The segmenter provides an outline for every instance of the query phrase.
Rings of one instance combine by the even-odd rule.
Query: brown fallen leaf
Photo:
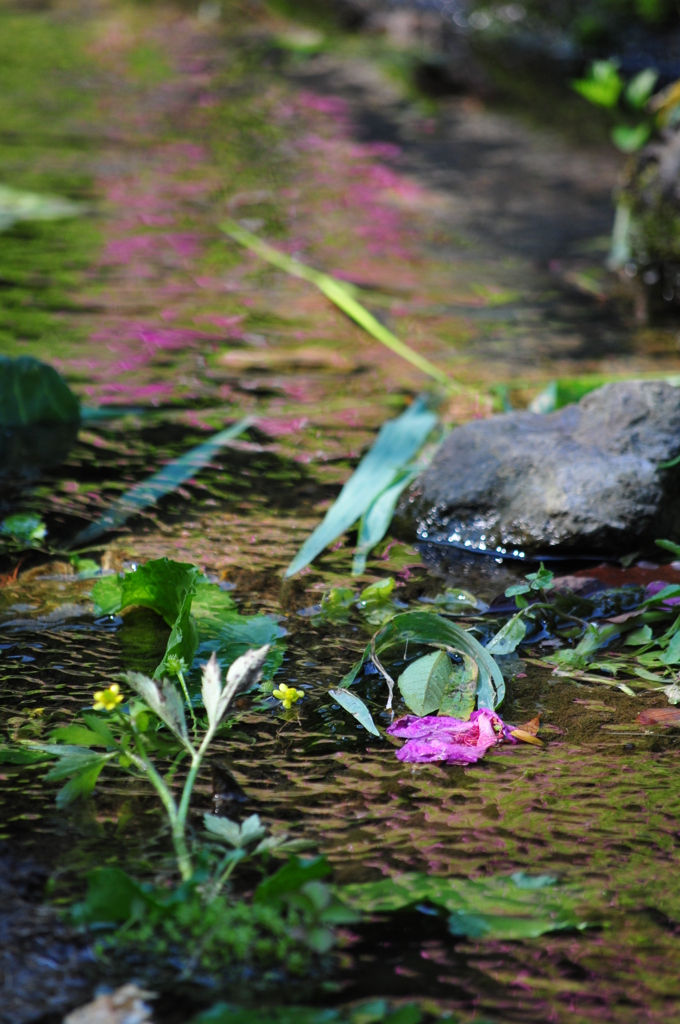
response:
[[[148,1024],[151,1019],[151,1009],[143,1000],[155,997],[155,993],[142,990],[134,982],[123,986],[110,993],[97,996],[93,1001],[73,1011],[64,1018],[63,1024]]]
[[[516,739],[529,744],[540,746],[544,745],[543,741],[539,739],[533,734],[528,732],[520,728],[511,730],[510,735]]]
[[[665,708],[652,708],[644,710],[638,714],[635,721],[640,724],[645,725],[652,725],[656,724],[669,725],[680,725],[680,708],[676,707],[667,707]]]
[[[230,350],[220,357],[220,363],[238,370],[253,369],[274,369],[279,370],[290,367],[311,369],[320,368],[329,368],[347,372],[356,368],[356,364],[338,351],[320,346],[307,346],[294,349],[263,349],[255,351]]]

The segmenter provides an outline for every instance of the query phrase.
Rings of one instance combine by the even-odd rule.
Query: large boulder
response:
[[[680,456],[680,390],[664,382],[637,381],[604,385],[574,404],[548,415],[517,411],[456,427],[444,441],[428,469],[417,480],[402,501],[398,516],[416,521],[419,538],[500,554],[619,555],[660,538],[680,538],[680,464],[666,469],[660,465]]]

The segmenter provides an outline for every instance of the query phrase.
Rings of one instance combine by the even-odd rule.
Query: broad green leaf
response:
[[[576,912],[581,894],[568,887],[555,885],[544,876],[539,876],[540,886],[527,885],[530,876],[523,875],[519,883],[515,876],[492,876],[480,879],[446,879],[414,873],[406,873],[374,882],[353,884],[336,888],[340,899],[354,909],[367,913],[392,912],[427,902],[450,913],[449,924],[453,934],[463,934],[473,938],[509,939],[536,936],[548,931],[570,927],[584,928],[589,923],[579,917]]]
[[[34,749],[28,749],[0,747],[0,763],[5,764],[17,764],[21,765],[39,763],[49,759],[52,755],[42,751]]]
[[[361,518],[352,569],[352,575],[360,575],[365,571],[368,554],[383,538],[389,529],[399,497],[405,488],[412,482],[416,475],[416,470],[408,470],[398,474],[396,478],[372,503]]]
[[[665,652],[661,655],[659,660],[666,665],[672,666],[680,664],[680,632],[679,630],[672,638]]]
[[[179,617],[188,598],[193,596],[196,590],[196,583],[201,574],[199,569],[192,564],[175,562],[165,558],[150,561],[125,574],[121,584],[117,607],[111,607],[110,598],[113,588],[111,583],[116,577],[104,579],[96,584],[92,592],[92,599],[102,612],[109,614],[133,606],[140,606],[152,609],[164,619],[171,628]],[[100,603],[99,596],[102,592],[109,602],[105,607]]]
[[[43,423],[77,423],[80,418],[80,403],[65,381],[54,368],[29,356],[21,356],[15,360],[0,355],[0,427],[11,427],[28,426]]]
[[[226,220],[219,225],[220,229],[244,246],[255,252],[262,258],[289,273],[313,284],[348,316],[379,341],[441,384],[449,391],[459,391],[461,387],[443,371],[399,339],[368,311],[355,297],[355,289],[331,276],[303,264],[265,242],[234,221]]]
[[[371,714],[368,708],[365,704],[358,696],[346,689],[336,689],[329,690],[329,695],[357,720],[369,733],[379,737],[380,733],[375,725]]]
[[[154,673],[156,679],[167,673],[167,660],[172,655],[182,658],[190,669],[196,656],[205,661],[214,650],[222,668],[226,668],[249,649],[264,647],[285,635],[285,630],[270,616],[242,616],[235,610],[233,598],[217,585],[206,581],[197,567],[187,563],[180,563],[165,558],[150,561],[121,577],[117,576],[106,577],[96,583],[91,596],[100,614],[112,614],[132,606],[142,606],[156,611],[171,628],[164,657]],[[283,652],[280,647],[271,647],[265,667],[265,677],[270,679],[281,663]]]
[[[587,924],[577,922],[570,917],[561,920],[548,917],[516,917],[494,914],[468,913],[456,910],[448,919],[449,932],[457,936],[465,936],[471,939],[486,939],[511,941],[530,938],[536,938],[546,933],[567,928],[583,928]]]
[[[171,634],[168,640],[164,657],[154,674],[158,678],[166,671],[166,660],[172,655],[183,658],[187,665],[191,665],[198,646],[198,636],[195,623],[191,615],[192,600],[201,574],[198,568],[188,563],[179,563],[163,558],[150,561],[125,574],[123,581],[116,577],[109,577],[97,582],[92,593],[93,600],[102,614],[111,614],[131,606],[139,606],[151,609],[161,616],[171,628]]]
[[[109,758],[101,757],[97,762],[84,769],[73,777],[58,793],[56,799],[57,808],[64,808],[82,796],[87,796],[94,790],[100,774]]]
[[[365,660],[370,656],[373,642],[378,656],[391,648],[409,641],[454,650],[472,658],[478,666],[477,703],[479,708],[495,709],[501,703],[505,695],[505,684],[499,668],[495,661],[470,633],[441,616],[426,612],[404,612],[396,615],[375,634],[372,643],[368,644],[361,658],[340,682],[340,686],[347,687],[353,683]]]
[[[325,1008],[316,1008],[293,1005],[289,1006],[245,1008],[229,1003],[219,1002],[193,1019],[190,1024],[355,1024],[337,1010]],[[383,1024],[383,1018],[372,1016],[366,1024]],[[388,1024],[402,1024],[402,1022],[390,1022]]]
[[[19,190],[0,184],[0,231],[5,230],[17,222],[24,221],[54,220],[78,216],[87,211],[85,206],[60,197]]]
[[[287,577],[294,575],[309,564],[328,546],[360,519],[379,495],[393,483],[396,474],[403,470],[423,444],[437,423],[437,415],[430,411],[423,399],[417,399],[403,414],[383,425],[374,444],[342,489],[338,498],[328,511],[323,521],[306,541],[285,572]]]
[[[582,639],[575,648],[558,651],[555,655],[548,659],[562,666],[578,669],[585,668],[595,652],[606,645],[615,637],[620,636],[620,627],[614,624],[601,626],[591,622],[587,627]]]
[[[512,617],[491,639],[486,645],[487,652],[494,655],[506,655],[514,652],[526,634],[526,626],[521,612]]]
[[[106,532],[117,529],[130,517],[157,503],[161,498],[174,491],[186,481],[191,479],[213,459],[219,450],[241,434],[253,424],[254,419],[249,417],[214,435],[210,439],[179,458],[171,461],[164,468],[141,483],[136,485],[114,502],[102,516],[79,533],[70,544],[71,549],[89,544]]]
[[[122,923],[133,917],[138,917],[150,906],[157,906],[151,895],[120,868],[114,867],[98,867],[88,874],[88,892],[85,900],[73,908],[72,917],[77,924],[108,924]]]
[[[407,706],[415,715],[422,717],[438,711],[445,693],[451,683],[453,675],[453,666],[451,660],[444,651],[439,651],[420,658],[410,664],[398,679],[398,687]]]
[[[649,99],[653,91],[659,76],[657,71],[652,68],[648,68],[635,75],[625,88],[625,97],[629,104],[636,109],[640,109],[644,107]]]
[[[267,878],[257,886],[253,898],[256,903],[264,903],[275,905],[288,896],[299,891],[306,883],[326,878],[331,871],[331,867],[325,857],[319,857],[309,860],[304,860],[294,855],[273,875]]]
[[[624,645],[635,646],[645,645],[651,641],[653,636],[651,627],[649,625],[645,625],[640,628],[632,631],[625,636]]]
[[[454,671],[439,708],[439,715],[449,716],[468,721],[472,712],[475,708],[478,676],[478,668],[476,663],[469,655],[463,654],[463,666],[453,666]]]
[[[55,742],[60,741],[70,744],[74,744],[86,747],[94,747],[102,745],[102,737],[84,726],[74,724],[69,726],[58,728],[50,734],[50,739]]]
[[[117,743],[103,716],[99,713],[84,713],[82,717],[87,726],[95,733],[99,736],[101,742],[108,747],[112,749],[117,747]]]
[[[588,78],[572,81],[572,87],[589,102],[609,108],[615,107],[619,99],[624,84],[614,63],[610,61],[601,60],[592,63]]]
[[[612,140],[618,149],[625,153],[630,154],[636,152],[645,145],[652,133],[653,129],[652,123],[645,122],[633,127],[619,125],[612,129],[611,136]]]
[[[15,514],[4,519],[0,525],[0,533],[11,538],[15,542],[30,546],[38,545],[46,537],[47,528],[41,517],[25,514]]]

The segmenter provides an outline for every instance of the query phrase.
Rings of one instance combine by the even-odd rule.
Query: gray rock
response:
[[[658,464],[680,456],[680,390],[664,382],[633,381],[606,385],[586,395],[580,402],[550,414],[515,412],[471,422],[450,432],[428,469],[419,477],[400,505],[399,518],[417,522],[419,538],[500,553],[618,555],[662,537],[673,539],[680,537],[680,466],[661,470]]]

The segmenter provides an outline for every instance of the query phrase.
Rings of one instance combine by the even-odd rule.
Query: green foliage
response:
[[[463,654],[463,665],[454,667],[453,675],[439,707],[439,714],[454,717],[465,721],[469,720],[472,712],[475,708],[478,673],[478,667],[473,659]]]
[[[246,1009],[226,1003],[219,1003],[192,1020],[191,1024],[420,1024],[423,1018],[423,1011],[415,1004],[406,1004],[392,1011],[386,999],[376,999],[344,1009],[316,1008],[297,1006],[275,1006],[266,1008]]]
[[[511,618],[491,639],[486,646],[486,651],[494,655],[506,655],[514,652],[525,636],[526,632],[526,626],[521,611]]]
[[[481,879],[446,879],[414,873],[402,874],[376,882],[349,885],[337,890],[340,898],[352,908],[367,913],[392,912],[426,903],[448,912],[450,933],[476,939],[510,940],[537,937],[547,932],[568,928],[584,929],[589,924],[577,912],[581,895],[572,888],[557,885],[557,878],[550,876],[527,876],[521,873],[511,876],[492,876]]]
[[[29,356],[21,356],[16,359],[0,356],[0,427],[30,426],[43,423],[74,423],[80,420],[80,403],[65,381],[54,368]]]
[[[528,594],[529,592],[538,593],[552,588],[553,584],[554,575],[550,570],[546,570],[542,562],[537,573],[530,573],[525,576],[527,583],[523,584],[514,585],[506,589],[505,596],[508,597]]]
[[[446,692],[450,689],[454,674],[452,661],[444,651],[439,651],[420,658],[409,664],[405,671],[398,677],[398,687],[407,706],[415,715],[422,717],[433,713],[439,710]]]
[[[616,108],[622,95],[632,110],[640,111],[647,105],[657,81],[658,73],[652,68],[646,69],[636,75],[625,87],[615,62],[608,60],[593,61],[587,77],[572,82],[573,89],[591,103],[610,109]],[[626,153],[633,153],[639,150],[649,139],[654,129],[654,122],[648,118],[635,125],[621,123],[612,128],[611,137],[617,148]]]
[[[10,516],[3,520],[0,526],[0,534],[10,539],[16,545],[23,548],[30,547],[38,547],[47,535],[47,527],[40,517],[28,514],[19,513]]]
[[[327,547],[361,518],[368,514],[373,504],[385,491],[397,486],[404,476],[405,468],[425,442],[437,423],[437,415],[429,410],[424,400],[418,398],[403,414],[383,425],[373,446],[363,458],[320,524],[306,541],[286,571],[287,578],[294,575],[308,565]],[[365,554],[369,550],[366,546],[371,538],[377,537],[378,530],[369,525],[362,528],[361,552]],[[390,501],[380,506],[380,514],[374,514],[383,526]],[[394,501],[391,505],[393,511],[397,496],[391,491]]]
[[[624,83],[614,62],[606,60],[593,61],[586,78],[572,81],[573,89],[590,102],[610,109],[616,106],[624,87]]]
[[[360,723],[368,732],[375,736],[380,737],[379,731],[375,725],[370,711],[364,702],[355,694],[346,689],[336,688],[329,690],[329,695]]]
[[[396,615],[377,632],[359,660],[340,682],[341,687],[351,686],[365,661],[373,652],[379,656],[393,647],[409,641],[456,651],[471,658],[477,666],[478,674],[476,693],[478,707],[493,709],[501,703],[505,694],[505,685],[501,672],[494,660],[478,642],[465,630],[441,616],[425,612],[404,612]]]
[[[216,891],[210,871],[199,872],[193,879],[174,889],[139,884],[118,868],[101,867],[89,873],[86,899],[72,909],[72,919],[82,926],[125,926],[104,939],[103,947],[125,953],[136,951],[190,970],[197,968],[224,972],[225,966],[237,962],[240,967],[263,968],[284,963],[289,974],[304,974],[312,955],[329,952],[334,943],[334,925],[355,922],[360,915],[340,901],[332,889],[321,881],[331,870],[323,857],[305,861],[293,855],[281,868],[258,885],[252,900],[235,899]]]
[[[154,679],[170,673],[169,664],[176,659],[183,659],[185,666],[191,667],[196,657],[207,658],[213,651],[223,666],[229,665],[249,649],[271,644],[286,633],[270,616],[242,616],[236,611],[233,599],[217,585],[207,582],[197,567],[164,558],[150,561],[126,573],[124,577],[113,576],[97,581],[91,596],[101,614],[113,614],[133,606],[148,607],[161,616],[171,629],[164,656],[154,673]],[[269,652],[264,678],[271,678],[281,663],[283,650],[275,649]]]

